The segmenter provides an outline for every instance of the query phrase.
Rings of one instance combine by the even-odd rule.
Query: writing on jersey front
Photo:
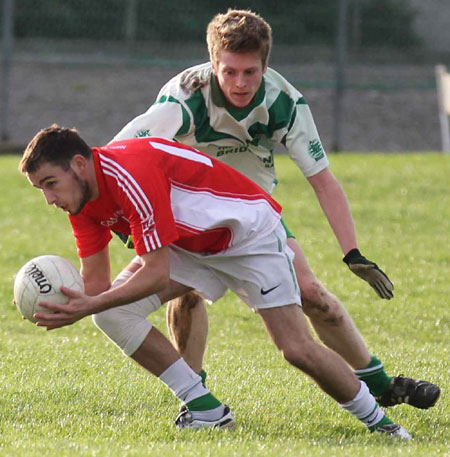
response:
[[[247,141],[246,145],[236,146],[222,146],[211,144],[209,146],[215,149],[214,156],[219,159],[224,156],[232,154],[247,153],[255,154],[254,153],[255,152],[251,149],[251,145],[258,145],[258,141],[252,140],[254,141]],[[270,153],[263,157],[262,157],[255,153],[259,160],[263,163],[266,168],[273,168],[274,164],[273,155]]]
[[[123,210],[119,210],[114,213],[114,215],[105,220],[100,221],[101,226],[110,227],[118,223],[119,220],[122,219],[129,223],[129,220],[127,219],[123,216]]]

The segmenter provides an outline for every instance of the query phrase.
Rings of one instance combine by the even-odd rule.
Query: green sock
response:
[[[198,373],[202,380],[203,387],[204,386],[205,386],[207,374],[205,370],[203,369]]]
[[[355,370],[356,376],[367,384],[372,395],[376,397],[381,396],[385,391],[388,387],[390,383],[393,378],[389,376],[385,373],[383,365],[379,359],[373,354],[371,360],[367,367],[363,369]]]
[[[376,424],[373,426],[369,427],[370,432],[372,432],[374,431],[381,426],[388,424],[392,424],[393,423],[385,414],[382,419]]]
[[[217,399],[210,393],[205,395],[197,398],[193,400],[186,404],[186,407],[191,411],[203,411],[218,408],[222,403]]]

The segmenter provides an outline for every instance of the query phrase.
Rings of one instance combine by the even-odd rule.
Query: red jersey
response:
[[[232,247],[254,240],[271,232],[280,219],[281,206],[257,185],[240,173],[228,166],[187,146],[160,138],[151,137],[126,140],[112,143],[100,148],[93,148],[93,157],[99,193],[98,198],[86,204],[77,216],[69,216],[80,257],[87,257],[100,251],[110,242],[111,230],[132,236],[136,252],[140,255],[172,243],[186,250],[207,255],[222,252]]]

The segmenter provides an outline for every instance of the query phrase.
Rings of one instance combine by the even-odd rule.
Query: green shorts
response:
[[[281,221],[281,222],[285,230],[287,238],[294,238],[295,240],[295,237],[291,231],[289,229],[283,220],[282,218]]]

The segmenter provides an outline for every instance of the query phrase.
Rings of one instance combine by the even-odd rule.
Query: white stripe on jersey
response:
[[[280,219],[280,215],[271,205],[266,198],[248,199],[245,195],[241,196],[239,194],[229,195],[218,194],[204,188],[187,188],[182,184],[171,182],[171,202],[172,210],[176,223],[192,229],[197,232],[222,227],[226,227],[230,229],[232,237],[230,246],[266,235],[271,232]]]
[[[124,191],[135,208],[141,219],[142,231],[143,238],[147,251],[153,250],[162,247],[156,228],[149,235],[145,230],[146,224],[151,224],[152,220],[154,226],[153,213],[153,207],[142,189],[130,173],[119,164],[99,153],[100,163],[103,169],[105,175],[109,175],[117,181],[117,185]]]
[[[213,164],[210,158],[204,156],[194,151],[187,150],[182,148],[161,143],[154,142],[150,141],[149,143],[152,147],[163,151],[169,154],[189,160],[201,163],[210,167],[213,167]]]

